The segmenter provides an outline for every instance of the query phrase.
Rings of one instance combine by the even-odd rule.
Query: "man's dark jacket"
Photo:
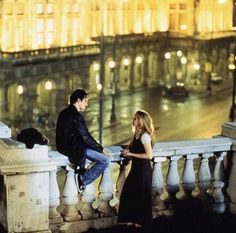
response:
[[[71,163],[76,164],[82,167],[86,166],[85,165],[85,149],[90,148],[95,150],[99,152],[103,152],[103,147],[94,139],[87,129],[85,121],[83,115],[78,111],[74,105],[70,105],[64,109],[60,112],[57,120],[56,133],[56,146],[58,151],[68,157]]]

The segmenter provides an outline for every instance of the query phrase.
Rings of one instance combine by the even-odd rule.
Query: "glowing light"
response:
[[[94,63],[93,66],[94,71],[98,71],[99,69],[99,64],[98,63]]]
[[[114,62],[113,60],[109,62],[109,66],[110,68],[114,68],[115,66],[115,60]]]
[[[233,64],[229,64],[228,67],[230,70],[234,70],[235,69],[235,65]]]
[[[170,52],[166,52],[164,56],[166,59],[170,59],[171,57],[171,53]]]
[[[187,25],[186,24],[182,24],[181,26],[180,24],[180,29],[183,30],[187,30]]]
[[[181,57],[183,53],[181,52],[183,51],[179,50],[177,52],[177,56],[180,57]]]
[[[130,63],[129,59],[127,58],[126,57],[123,61],[123,64],[126,66],[128,66]]]
[[[43,14],[43,4],[39,3],[36,5],[36,10],[37,14]]]
[[[185,57],[181,57],[180,61],[181,61],[182,64],[186,64],[187,62],[187,58]]]
[[[142,63],[142,57],[141,56],[137,56],[135,60],[136,63],[138,64]]]
[[[201,69],[200,68],[200,65],[197,63],[194,64],[194,69],[197,70]]]
[[[22,85],[18,85],[17,89],[17,93],[20,95],[23,94],[24,90],[24,89]]]
[[[45,89],[47,90],[51,90],[52,88],[52,82],[48,80],[48,81],[45,82]]]
[[[102,85],[103,84],[99,83],[97,85],[97,90],[100,90],[98,91],[102,90]]]
[[[219,5],[220,4],[224,4],[227,0],[218,0]]]

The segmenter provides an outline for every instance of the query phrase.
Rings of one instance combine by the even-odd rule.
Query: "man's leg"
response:
[[[110,158],[102,153],[100,153],[92,149],[88,148],[86,150],[86,158],[91,161],[94,162],[95,162],[95,164],[83,174],[79,177],[81,177],[82,184],[87,185],[91,183],[99,176],[103,173],[105,169],[109,166],[110,162]]]

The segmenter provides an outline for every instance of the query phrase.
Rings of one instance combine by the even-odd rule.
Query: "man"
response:
[[[99,175],[103,173],[105,169],[109,166],[110,160],[108,156],[103,152],[103,148],[93,137],[89,132],[86,125],[85,120],[81,112],[85,111],[85,110],[88,105],[88,93],[81,89],[77,89],[70,95],[69,102],[69,106],[64,109],[60,112],[57,120],[56,131],[56,146],[58,151],[64,155],[68,156],[70,162],[76,166],[81,168],[75,172],[78,174],[75,175],[77,187],[80,193],[84,191],[85,186],[93,182]],[[85,169],[85,162],[86,158],[95,163],[90,169]]]

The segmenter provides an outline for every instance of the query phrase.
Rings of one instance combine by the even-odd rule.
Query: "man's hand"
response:
[[[103,150],[103,154],[109,156],[111,156],[110,151],[108,149],[104,148]]]

